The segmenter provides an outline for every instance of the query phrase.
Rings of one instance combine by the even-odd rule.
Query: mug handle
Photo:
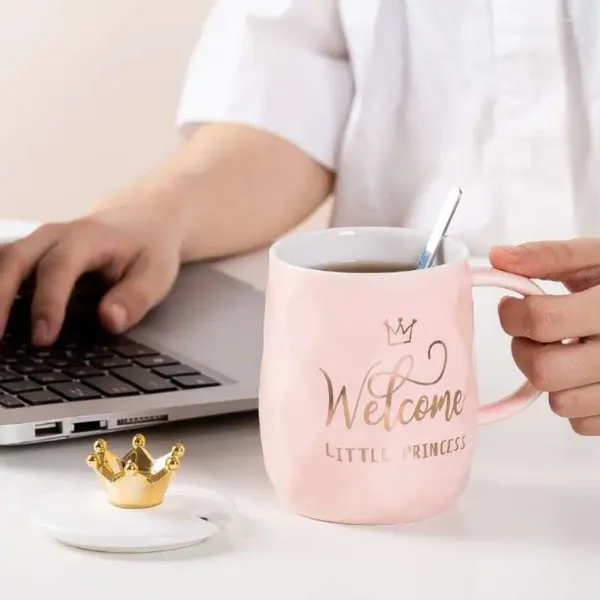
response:
[[[493,423],[511,417],[534,402],[542,394],[530,382],[526,381],[513,393],[495,402],[480,406],[477,424],[482,425]],[[497,287],[518,293],[523,296],[544,295],[545,293],[540,287],[528,278],[508,273],[489,267],[470,266],[473,287]]]

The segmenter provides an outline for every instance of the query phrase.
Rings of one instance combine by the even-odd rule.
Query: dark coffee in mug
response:
[[[372,261],[354,261],[350,262],[332,263],[316,267],[316,269],[330,272],[353,273],[387,273],[411,271],[415,269],[414,265],[403,263]]]

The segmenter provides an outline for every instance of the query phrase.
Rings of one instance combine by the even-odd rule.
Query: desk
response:
[[[151,555],[101,555],[63,547],[31,530],[28,521],[30,504],[51,485],[68,489],[94,482],[84,461],[93,439],[0,450],[1,507],[0,516],[1,596],[11,600],[29,600],[53,597],[69,600],[143,599],[272,600],[377,600],[382,599],[539,600],[597,598],[600,593],[600,468],[600,439],[576,437],[565,422],[549,412],[545,395],[535,405],[507,421],[481,429],[470,485],[454,509],[437,518],[400,527],[349,527],[316,522],[294,515],[277,503],[263,469],[256,416],[250,415],[152,429],[149,443],[159,451],[168,449],[176,438],[186,445],[185,467],[177,477],[180,482],[214,486],[232,497],[241,515],[230,535],[187,550]],[[502,292],[479,289],[476,293],[477,345],[482,402],[490,401],[514,387],[521,378],[509,359],[509,344],[495,320],[495,305]],[[222,268],[264,286],[264,254],[224,262]],[[110,436],[110,443],[125,448],[130,441],[131,432]]]

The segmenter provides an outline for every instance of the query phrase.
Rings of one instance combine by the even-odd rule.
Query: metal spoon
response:
[[[441,242],[447,231],[462,196],[462,190],[459,188],[453,188],[450,192],[446,200],[443,205],[440,213],[416,268],[419,269],[425,269],[431,266],[440,246]]]

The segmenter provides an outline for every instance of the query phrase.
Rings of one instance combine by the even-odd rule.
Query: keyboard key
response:
[[[149,356],[154,356],[159,354],[158,352],[144,345],[132,343],[132,344],[123,345],[113,348],[113,351],[120,356],[127,358],[133,358]]]
[[[168,380],[139,367],[131,366],[133,367],[126,367],[114,370],[112,374],[130,383],[139,389],[145,392],[161,392],[177,390],[177,387]]]
[[[35,382],[30,380],[20,380],[22,381],[9,382],[1,384],[1,387],[7,392],[13,394],[19,394],[25,392],[34,391],[42,389],[42,386]]]
[[[106,358],[112,356],[111,352],[107,348],[103,347],[95,347],[93,348],[74,352],[75,355],[82,358],[82,359],[87,360]]]
[[[0,368],[0,383],[14,381],[22,380],[24,378],[20,375],[15,373],[1,367]]]
[[[43,390],[20,394],[20,398],[26,402],[31,405],[39,405],[57,403],[63,402],[62,398],[48,390]]]
[[[60,355],[56,350],[48,348],[37,348],[31,350],[27,355],[32,358],[43,359],[54,358],[60,356]]]
[[[105,370],[117,368],[130,365],[131,361],[127,359],[121,357],[115,356],[104,358],[91,361],[91,364],[95,367],[99,369]]]
[[[85,379],[85,384],[95,389],[104,395],[110,397],[126,396],[139,394],[139,390],[133,387],[127,383],[110,375],[105,376],[95,377]]]
[[[45,373],[32,374],[29,378],[41,384],[46,385],[53,383],[63,382],[72,380],[71,378],[63,373],[54,371],[49,372]]]
[[[60,357],[62,358],[49,359],[46,361],[46,364],[54,368],[60,368],[58,369],[64,368],[78,366],[82,365],[82,361],[79,359],[71,357]]]
[[[200,388],[218,386],[220,385],[220,383],[200,374],[197,375],[188,375],[184,376],[174,377],[173,380],[182,387],[186,389]]]
[[[101,397],[99,393],[93,390],[81,382],[67,382],[63,383],[50,384],[49,389],[63,397],[72,401],[97,399]]]
[[[102,371],[90,366],[83,365],[79,367],[66,368],[63,372],[71,377],[81,379],[85,377],[89,377],[103,375]]]
[[[27,362],[25,363],[19,363],[12,366],[11,369],[16,372],[23,374],[29,374],[43,372],[52,370],[47,366],[40,363]]]
[[[160,355],[139,358],[134,360],[135,363],[143,367],[155,367],[169,365],[176,365],[179,361],[169,356],[158,354]]]
[[[12,365],[18,362],[19,362],[19,358],[17,356],[13,355],[3,355],[1,356],[0,357],[0,365]]]
[[[20,400],[12,396],[7,395],[3,395],[0,392],[0,406],[7,408],[13,408],[22,407],[26,405]]]
[[[199,375],[200,373],[195,369],[186,365],[180,364],[176,365],[173,365],[156,368],[152,370],[159,375],[166,377],[170,377],[186,375]]]

